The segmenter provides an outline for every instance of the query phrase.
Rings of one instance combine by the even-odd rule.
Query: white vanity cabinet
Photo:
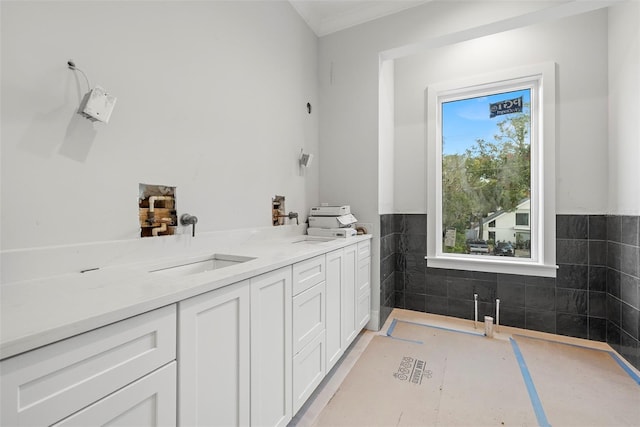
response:
[[[370,319],[370,269],[371,265],[370,256],[370,239],[330,252],[326,254],[326,295],[327,303],[326,346],[327,372],[334,366],[357,335]]]
[[[285,426],[292,417],[291,401],[292,353],[292,290],[291,267],[289,266],[179,302],[179,330],[178,349],[179,379],[179,426]]]
[[[247,280],[182,301],[179,306],[178,363],[180,374],[178,383],[179,405],[179,426],[249,426],[250,407],[250,284]]]
[[[196,285],[208,290],[190,298],[177,296],[154,310],[15,355],[0,360],[0,426],[75,426],[98,425],[129,426],[234,426],[285,427],[310,396],[368,321],[370,314],[370,240],[359,240],[327,253],[317,250],[311,258],[296,256],[298,261],[262,266],[254,274],[235,277],[246,279],[232,284],[209,282],[201,279]],[[95,294],[88,291],[78,297],[78,304],[96,302]],[[77,331],[87,319],[79,319],[68,324]],[[42,327],[36,335],[41,337],[50,326],[41,321]],[[126,298],[113,294],[128,308]],[[30,291],[27,287],[21,296],[26,299]]]
[[[326,371],[325,329],[326,321],[326,307],[325,256],[324,254],[293,265],[294,291],[292,304],[293,310],[293,413],[296,413],[324,378]]]
[[[110,422],[115,425],[124,424],[146,426],[174,425],[176,421],[176,371],[175,367],[176,317],[176,305],[171,305],[39,348],[4,360],[0,362],[2,405],[0,424],[4,426],[41,425],[93,425]]]

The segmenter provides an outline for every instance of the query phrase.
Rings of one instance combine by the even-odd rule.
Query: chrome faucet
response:
[[[192,237],[195,237],[195,226],[199,219],[195,216],[186,213],[182,215],[181,214],[180,221],[181,225],[191,225],[192,227]]]
[[[275,216],[278,218],[282,218],[285,217],[291,219],[296,219],[296,224],[299,225],[298,214],[297,212],[289,212],[289,214],[285,215],[279,215]]]

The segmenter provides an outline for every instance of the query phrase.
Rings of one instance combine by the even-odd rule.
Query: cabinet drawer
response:
[[[56,424],[52,427],[90,426],[107,425],[111,427],[122,426],[150,427],[175,426],[176,420],[176,362],[173,362],[146,376]]]
[[[358,243],[357,245],[358,255],[358,260],[361,260],[366,258],[370,258],[371,254],[371,241],[370,239]]]
[[[293,295],[296,295],[325,280],[325,255],[322,255],[297,263],[293,265]]]
[[[317,336],[319,332],[325,329],[325,321],[326,287],[325,282],[321,282],[310,289],[308,289],[293,298],[293,355],[297,354],[300,350]]]
[[[82,334],[5,360],[0,363],[2,400],[1,425],[50,425],[93,403],[174,359],[176,350],[176,306],[172,305]]]
[[[294,415],[298,411],[324,378],[325,374],[325,331],[321,331],[303,350],[294,357],[293,362],[293,411]]]

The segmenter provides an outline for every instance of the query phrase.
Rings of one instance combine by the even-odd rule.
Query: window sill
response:
[[[476,259],[469,257],[433,257],[425,256],[427,267],[432,268],[437,268],[498,273],[546,277],[556,277],[557,269],[557,265],[546,265],[538,263],[502,258],[498,260],[487,259],[484,257],[479,257],[482,259]]]

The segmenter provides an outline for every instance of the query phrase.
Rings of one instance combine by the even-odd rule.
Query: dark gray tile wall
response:
[[[383,325],[392,310],[395,306],[395,281],[396,259],[396,245],[395,218],[397,215],[392,214],[380,215],[380,313],[380,325]]]
[[[606,216],[606,223],[607,236],[606,261],[607,272],[606,279],[606,299],[605,308],[607,315],[607,332],[606,341],[636,367],[640,369],[640,230],[640,216]]]
[[[495,300],[500,298],[500,324],[607,342],[635,366],[640,368],[640,236],[640,216],[570,215],[556,215],[556,244],[558,271],[556,279],[552,278],[427,268],[424,259],[426,252],[426,215],[393,214],[381,216],[381,298],[382,303],[380,324],[384,323],[393,307],[402,308],[469,319],[474,317],[474,294],[478,295],[478,315],[480,320],[486,315],[495,316]]]

